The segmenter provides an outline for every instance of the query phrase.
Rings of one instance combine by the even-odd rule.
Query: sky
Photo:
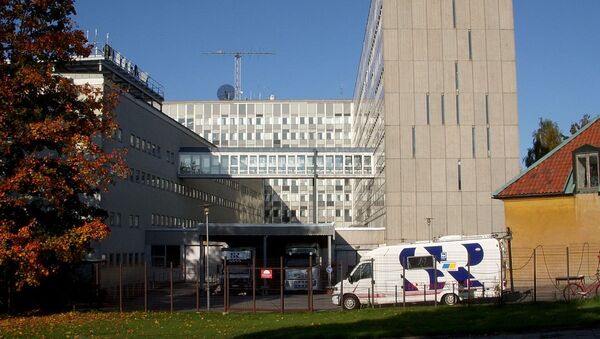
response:
[[[143,0],[78,0],[76,4],[77,13],[75,20],[81,30],[89,32],[89,39],[104,43],[108,32],[111,45],[138,65],[164,86],[166,100],[216,99],[216,90],[223,84],[233,84],[234,60],[232,56],[202,54],[217,51],[271,52],[275,55],[249,55],[242,57],[242,86],[245,97],[254,99],[265,98],[272,94],[281,99],[335,99],[352,97],[370,3],[369,0]],[[521,157],[531,145],[531,135],[541,117],[555,120],[567,135],[571,122],[578,121],[583,114],[600,115],[600,20],[596,19],[600,11],[600,0],[514,0],[514,5]]]

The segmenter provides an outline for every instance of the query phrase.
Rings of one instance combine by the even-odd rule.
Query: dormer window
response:
[[[599,152],[597,148],[589,145],[585,145],[574,152],[576,176],[576,186],[578,192],[597,192],[599,187],[599,179],[600,175],[599,168]]]

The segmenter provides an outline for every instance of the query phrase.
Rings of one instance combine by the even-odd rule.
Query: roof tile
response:
[[[581,132],[562,144],[548,157],[533,165],[530,169],[525,172],[520,174],[516,179],[498,192],[495,197],[500,199],[516,197],[563,194],[567,182],[571,173],[573,160],[572,156],[572,152],[581,146],[589,144],[596,147],[600,147],[600,119],[596,119]]]

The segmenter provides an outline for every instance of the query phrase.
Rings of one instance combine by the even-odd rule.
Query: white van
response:
[[[332,300],[335,305],[341,305],[346,309],[358,309],[361,305],[372,304],[376,305],[400,303],[431,302],[435,300],[446,304],[453,305],[467,298],[495,297],[500,295],[504,287],[505,279],[505,269],[504,241],[491,235],[481,236],[445,236],[434,242],[425,242],[381,247],[368,252],[345,280],[335,285]]]

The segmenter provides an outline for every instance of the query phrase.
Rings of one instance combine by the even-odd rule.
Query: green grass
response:
[[[109,312],[66,313],[48,316],[12,317],[0,319],[0,337],[136,337],[140,336],[163,337],[272,337],[287,338],[328,337],[393,337],[402,336],[517,333],[534,330],[585,327],[596,327],[600,325],[600,299],[576,303],[548,303],[503,305],[481,305],[454,307],[423,307],[368,309],[350,312],[333,311],[325,312],[279,314],[275,313],[261,314],[250,314],[234,313],[230,314],[181,312],[172,314],[159,312],[144,313],[136,312],[122,314]]]

